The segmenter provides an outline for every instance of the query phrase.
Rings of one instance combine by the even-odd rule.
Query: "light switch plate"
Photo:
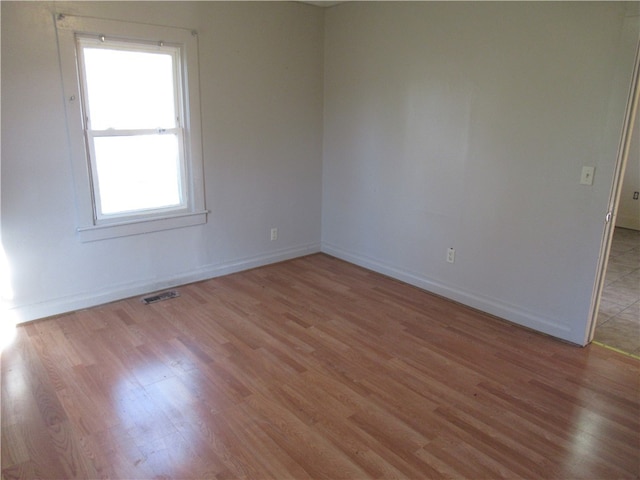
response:
[[[593,183],[593,179],[595,168],[596,167],[587,166],[583,166],[581,174],[580,183],[580,184],[585,185],[592,185]]]

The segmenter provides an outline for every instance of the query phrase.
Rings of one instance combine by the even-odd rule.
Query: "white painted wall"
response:
[[[297,3],[181,2],[2,2],[1,6],[2,118],[2,238],[11,266],[15,297],[12,307],[22,321],[121,298],[319,250],[321,218],[323,18],[322,9]],[[190,28],[198,31],[206,194],[206,205],[211,211],[207,225],[81,244],[76,234],[75,203],[53,12]],[[279,227],[278,241],[270,242],[269,228]]]
[[[583,344],[592,289],[627,92],[612,87],[616,73],[631,72],[632,51],[622,49],[621,35],[624,13],[638,6],[634,3],[352,2],[325,9],[288,2],[1,2],[2,66],[2,238],[13,269],[14,308],[23,321],[320,250],[383,272],[521,324]],[[198,29],[199,35],[201,88],[207,208],[212,211],[207,225],[83,244],[76,237],[75,203],[53,18],[53,11]],[[590,188],[578,184],[582,164],[596,166],[595,184]],[[445,263],[446,248],[456,247],[456,263]],[[279,227],[279,240],[270,243],[269,228]]]
[[[631,75],[634,51],[621,41],[624,18],[637,4],[574,2],[352,2],[328,9],[325,18],[325,59],[322,248],[326,252],[398,278],[529,327],[581,344],[585,342],[590,303],[627,92],[613,87],[616,71]],[[593,186],[578,185],[583,164],[597,167]],[[456,248],[455,264],[445,263],[446,248]]]
[[[623,181],[617,213],[616,222],[616,226],[637,230],[640,230],[640,199],[636,200],[633,199],[634,192],[640,192],[640,108],[636,113],[628,160]]]

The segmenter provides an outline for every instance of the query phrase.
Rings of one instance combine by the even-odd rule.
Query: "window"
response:
[[[185,206],[182,183],[184,160],[180,108],[181,89],[179,82],[179,49],[162,45],[155,46],[109,41],[103,36],[99,37],[78,37],[77,47],[82,83],[82,102],[85,115],[85,132],[92,172],[95,210],[97,219],[120,217],[155,210],[181,209]]]
[[[182,29],[58,15],[56,19],[63,76],[80,223],[78,231],[82,240],[88,241],[205,223],[206,217],[202,179],[202,164],[197,65],[197,39],[194,32]]]

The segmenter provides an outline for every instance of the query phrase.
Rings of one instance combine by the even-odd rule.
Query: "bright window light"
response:
[[[181,202],[180,167],[177,139],[175,135],[136,135],[138,136],[100,137],[94,139],[95,160],[99,185],[101,211],[105,215],[116,214],[126,212],[179,206]]]
[[[9,302],[14,299],[14,294],[11,282],[11,273],[8,260],[1,242],[0,243],[0,353],[7,346],[11,344],[15,337],[16,333],[16,322],[12,314],[9,310]]]
[[[152,53],[119,49],[94,48],[86,47],[83,51],[87,89],[88,109],[90,113],[90,125],[92,130],[125,129],[171,128],[176,126],[174,75],[173,55],[168,54]]]
[[[179,49],[169,46],[110,41],[94,36],[78,39],[82,58],[87,142],[91,161],[95,212],[97,220],[185,208],[183,133],[180,123]]]
[[[0,242],[0,302],[7,302],[13,300],[14,296],[11,279],[11,273],[9,263],[5,253],[4,248]]]

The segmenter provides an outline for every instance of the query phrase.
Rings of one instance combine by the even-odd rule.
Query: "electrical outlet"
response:
[[[634,191],[633,194],[633,200],[638,200],[640,195],[640,192],[636,191]]]
[[[595,170],[595,168],[590,166],[584,166],[581,173],[580,184],[585,185],[593,185],[593,178]]]
[[[272,228],[270,232],[270,237],[272,242],[273,241],[277,240],[278,236],[278,229],[276,228]]]
[[[455,249],[453,248],[448,248],[447,252],[446,261],[449,263],[454,263],[455,259]]]

